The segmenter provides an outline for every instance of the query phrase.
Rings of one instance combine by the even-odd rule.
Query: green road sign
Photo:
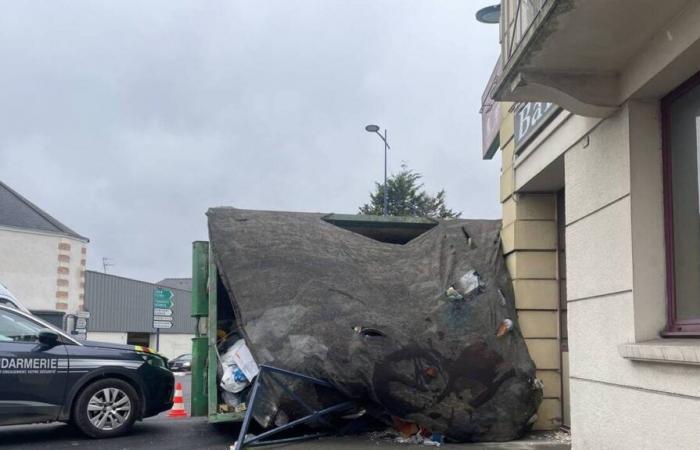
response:
[[[153,292],[153,307],[161,309],[169,309],[174,306],[173,297],[174,299],[174,294],[171,290],[162,288],[156,288]]]

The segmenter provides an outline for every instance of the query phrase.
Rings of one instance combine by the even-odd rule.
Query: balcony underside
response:
[[[602,117],[607,116],[629,98],[658,97],[700,69],[700,2],[688,0],[550,0],[545,3],[513,49],[503,48],[503,54],[509,54],[494,96],[498,101],[551,101],[577,114]],[[660,68],[667,67],[676,64],[673,76],[663,75]]]

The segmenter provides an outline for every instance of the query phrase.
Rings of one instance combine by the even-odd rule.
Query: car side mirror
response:
[[[60,337],[58,334],[51,330],[46,329],[39,332],[38,339],[39,343],[46,347],[54,347],[60,343]]]

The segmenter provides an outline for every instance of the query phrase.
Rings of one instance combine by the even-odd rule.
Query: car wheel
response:
[[[117,379],[104,379],[88,385],[79,395],[75,403],[73,414],[73,423],[85,434],[94,438],[108,438],[122,435],[130,431],[134,424],[139,406],[139,398],[133,387],[124,381]]]

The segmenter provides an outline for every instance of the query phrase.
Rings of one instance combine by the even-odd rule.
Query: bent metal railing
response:
[[[501,37],[503,61],[504,67],[516,50],[545,6],[557,0],[502,0],[500,27],[501,25]]]

